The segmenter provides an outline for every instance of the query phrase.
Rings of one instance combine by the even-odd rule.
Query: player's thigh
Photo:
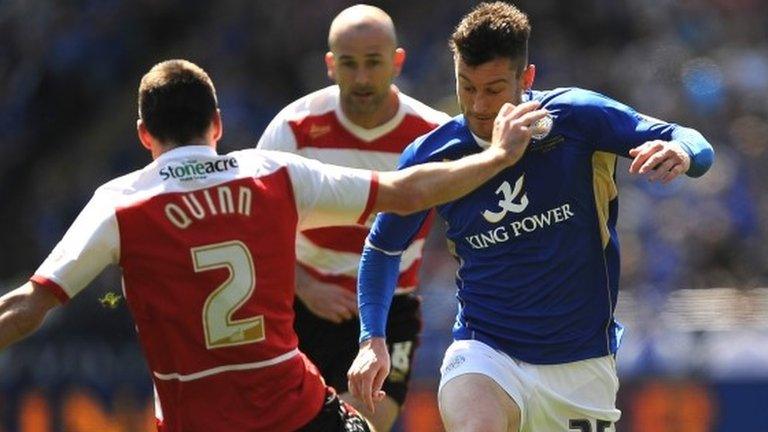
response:
[[[519,431],[521,414],[519,408],[513,399],[490,377],[476,373],[469,373],[454,377],[443,385],[439,393],[439,407],[444,426],[448,432],[458,431],[467,432],[515,432]]]
[[[387,341],[391,363],[391,370],[383,385],[383,389],[398,405],[402,405],[405,400],[412,371],[411,367],[415,352],[419,344],[419,337],[422,327],[420,300],[415,294],[402,294],[394,296],[388,319],[387,332]]]

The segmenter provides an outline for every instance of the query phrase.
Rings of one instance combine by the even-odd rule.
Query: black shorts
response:
[[[359,320],[356,318],[336,324],[313,315],[297,297],[294,306],[296,314],[295,328],[299,338],[299,347],[318,367],[328,385],[333,387],[340,393],[347,392],[347,372],[358,352],[359,344]],[[391,371],[383,385],[383,390],[400,405],[404,404],[411,373],[411,365],[421,329],[421,300],[415,293],[394,295],[388,318],[386,333],[391,362]]]
[[[326,398],[323,407],[316,417],[303,427],[298,430],[300,432],[371,432],[367,423],[352,406],[339,399],[338,395],[333,390],[329,388],[326,394]]]

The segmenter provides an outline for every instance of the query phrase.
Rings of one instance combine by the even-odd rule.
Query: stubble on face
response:
[[[380,89],[373,85],[363,85],[353,84],[349,86],[340,87],[340,99],[348,114],[361,115],[368,115],[376,113],[387,101],[390,91],[389,83]]]

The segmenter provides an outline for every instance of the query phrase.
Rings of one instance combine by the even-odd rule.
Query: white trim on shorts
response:
[[[621,413],[615,406],[618,383],[613,355],[569,363],[549,365],[534,365],[517,360],[477,340],[459,340],[452,343],[446,351],[440,371],[441,375],[438,394],[447,382],[460,375],[475,373],[490,377],[513,399],[520,409],[521,415],[520,432],[545,430],[549,432],[568,431],[567,418],[603,419],[614,423],[619,420]],[[591,391],[583,391],[586,384]],[[616,430],[614,425],[608,430]]]

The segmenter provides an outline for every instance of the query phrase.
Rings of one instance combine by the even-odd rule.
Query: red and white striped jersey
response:
[[[143,169],[113,180],[99,188],[60,242],[31,279],[51,289],[64,302],[78,293],[110,263],[122,266],[124,291],[155,383],[158,421],[160,431],[293,430],[310,421],[320,410],[326,389],[317,369],[298,350],[293,324],[295,238],[297,230],[327,225],[350,224],[368,219],[377,188],[376,173],[332,166],[285,153],[251,149],[220,156],[208,146],[181,146],[165,153]]]
[[[354,124],[344,115],[339,102],[339,87],[334,85],[307,95],[288,105],[275,117],[266,129],[257,146],[262,149],[287,151],[324,162],[338,165],[382,171],[396,169],[399,157],[405,147],[418,137],[450,119],[447,114],[437,111],[398,91],[399,105],[396,115],[384,124],[372,129],[366,129]],[[297,237],[296,253],[299,265],[317,280],[342,286],[352,291],[356,290],[357,271],[364,242],[373,218],[364,226],[340,226],[303,230]],[[399,291],[414,289],[417,284],[424,240],[432,224],[428,220],[417,235],[414,242],[402,254],[398,284]]]

